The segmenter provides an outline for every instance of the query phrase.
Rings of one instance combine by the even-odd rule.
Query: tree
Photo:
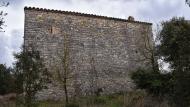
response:
[[[190,7],[190,0],[186,0],[186,2]]]
[[[154,72],[145,70],[139,70],[136,72],[132,73],[132,78],[136,84],[138,88],[144,89],[151,94],[158,96],[166,96],[171,102],[172,106],[177,107],[189,107],[190,103],[190,84],[189,86],[190,80],[190,28],[190,23],[183,18],[172,18],[171,20],[163,22],[162,25],[162,29],[159,31],[158,38],[159,43],[157,47],[158,53],[161,58],[166,62],[170,63],[170,66],[171,72],[167,73],[158,72]]]
[[[190,104],[189,99],[190,101],[190,84],[189,86],[190,78],[190,32],[190,25],[188,21],[187,21],[183,18],[173,18],[169,21],[163,22],[162,25],[162,29],[159,36],[160,44],[158,47],[159,51],[159,54],[164,57],[164,61],[170,63],[170,67],[172,72],[173,78],[173,86],[172,88],[173,90],[171,94],[171,99],[172,97],[173,102],[175,102],[176,106],[184,107],[188,107]]]
[[[167,21],[162,23],[162,27],[163,27],[160,33],[159,40],[160,38],[160,43],[161,43],[158,47],[160,51],[160,55],[164,56],[164,59],[165,61],[170,63],[171,65],[171,69],[181,69],[182,71],[189,70],[190,64],[190,28],[190,24],[183,18],[174,18],[169,21]]]
[[[3,27],[2,26],[4,25],[5,21],[4,20],[4,16],[6,16],[8,14],[4,12],[5,11],[0,10],[0,31],[2,31]],[[9,4],[9,2],[2,2],[2,4],[0,4],[0,7],[7,7]]]
[[[15,79],[13,74],[11,73],[13,73],[13,69],[11,68],[6,67],[6,65],[2,64],[0,64],[0,95],[8,94],[9,93],[14,92],[15,84]]]
[[[72,78],[73,78],[72,71],[69,67],[70,63],[69,49],[68,45],[69,41],[68,34],[64,34],[63,36],[64,38],[63,47],[63,51],[57,53],[58,55],[58,60],[57,58],[53,59],[57,61],[54,62],[58,62],[55,66],[56,75],[55,76],[58,81],[60,84],[62,89],[64,90],[65,94],[65,105],[68,106],[69,104],[68,90],[68,86],[70,85],[69,83]]]
[[[49,80],[49,76],[46,68],[44,67],[43,62],[39,54],[39,52],[33,49],[30,51],[25,50],[20,53],[15,55],[15,57],[17,60],[15,64],[15,68],[16,70],[15,72],[17,88],[17,93],[23,93],[24,91],[24,99],[23,103],[25,107],[33,107],[36,105],[35,98],[36,93],[42,89],[45,88],[47,82],[48,84]]]

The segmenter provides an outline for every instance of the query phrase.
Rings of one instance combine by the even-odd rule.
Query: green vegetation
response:
[[[189,107],[190,103],[190,50],[190,24],[183,18],[174,18],[169,21],[163,22],[162,25],[162,31],[161,29],[158,39],[159,37],[160,44],[157,46],[158,54],[163,61],[170,63],[170,67],[171,71],[168,73],[161,73],[161,71],[145,70],[139,70],[136,72],[132,73],[132,78],[136,84],[137,88],[144,89],[151,95],[157,96],[161,100],[165,100],[165,99],[169,100],[172,107]]]
[[[167,101],[161,101],[159,102],[156,97],[149,96],[145,91],[142,91],[139,90],[135,91],[126,93],[122,93],[109,95],[104,95],[97,97],[82,97],[80,98],[76,101],[72,101],[72,103],[70,102],[71,103],[67,106],[66,107],[170,107]],[[43,102],[38,102],[39,106],[40,107],[65,107],[64,105],[62,102],[56,101],[58,102],[48,101],[41,101]],[[8,106],[10,107],[14,107],[14,103],[13,106]]]
[[[20,104],[25,106],[26,107],[33,107],[37,106],[37,104],[35,98],[36,93],[44,88],[45,88],[46,84],[49,80],[49,76],[46,68],[44,67],[42,59],[40,57],[39,52],[32,49],[31,51],[24,51],[20,53],[15,55],[15,57],[17,60],[15,64],[15,73],[17,88],[16,90],[18,94],[22,94],[23,92],[26,93],[22,96],[17,96],[20,98],[17,98],[18,103],[16,104],[20,105]]]
[[[173,92],[171,96],[173,102],[175,102],[175,105],[178,107],[189,107],[190,103],[190,84],[189,86],[190,80],[190,24],[183,18],[174,18],[169,21],[163,22],[162,25],[163,28],[160,33],[160,40],[161,44],[158,46],[159,54],[165,58],[163,60],[169,63],[170,63],[173,77],[174,79],[173,83],[173,87],[171,87]]]
[[[0,64],[0,95],[2,95],[14,92],[15,84],[15,79],[13,74],[12,76],[13,70],[12,68],[7,68],[4,64]]]
[[[45,88],[47,82],[49,82],[50,76],[44,66],[43,61],[40,57],[39,52],[33,50],[29,51],[24,51],[14,56],[17,60],[13,69],[12,68],[8,68],[4,65],[0,63],[0,95],[16,92],[18,96],[16,100],[11,102],[7,101],[1,101],[2,99],[0,97],[0,103],[5,107],[16,107],[14,106],[23,107],[76,107],[189,107],[190,105],[190,40],[190,24],[183,18],[174,18],[170,20],[162,23],[162,28],[158,36],[160,42],[156,48],[157,54],[164,61],[169,63],[171,71],[167,73],[163,73],[157,69],[155,63],[154,54],[155,49],[149,49],[146,51],[150,51],[150,57],[148,57],[152,63],[152,70],[146,70],[140,69],[133,73],[131,76],[138,89],[130,92],[109,95],[91,96],[87,96],[79,98],[74,98],[75,100],[69,97],[67,92],[68,90],[67,86],[70,73],[68,67],[68,54],[67,43],[64,49],[65,53],[63,56],[61,64],[63,69],[57,69],[57,76],[60,82],[64,88],[65,94],[65,102],[44,101],[38,102],[35,98],[35,94],[39,91]],[[4,23],[3,18],[0,17],[0,31]],[[0,16],[5,16],[5,14],[1,13]],[[147,58],[146,56],[143,57]]]
[[[172,75],[171,73],[161,74],[163,73],[153,71],[151,70],[145,70],[139,69],[139,70],[135,72],[132,74],[132,78],[136,84],[138,88],[145,89],[146,89],[147,92],[154,96],[163,96],[170,93],[172,91],[171,89],[173,80]]]

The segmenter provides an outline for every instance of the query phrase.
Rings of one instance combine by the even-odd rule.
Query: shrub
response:
[[[171,88],[173,84],[173,81],[171,73],[169,73],[163,74],[159,72],[155,72],[150,70],[144,70],[140,69],[138,70],[132,74],[132,78],[136,84],[137,88],[144,89],[149,93],[155,96],[161,96],[165,95],[170,94],[172,88]]]
[[[0,64],[0,95],[2,95],[14,92],[15,90],[15,80],[12,74],[13,69],[11,68],[7,68],[4,64]]]

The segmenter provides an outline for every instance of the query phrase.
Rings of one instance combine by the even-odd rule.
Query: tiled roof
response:
[[[152,23],[137,21],[133,21],[125,19],[110,17],[97,15],[91,14],[82,13],[69,11],[56,10],[52,9],[39,8],[33,7],[24,7],[24,10],[30,10],[43,11],[48,12],[59,13],[72,15],[81,16],[91,17],[98,18],[106,19],[119,21],[130,22],[144,24],[152,25]]]

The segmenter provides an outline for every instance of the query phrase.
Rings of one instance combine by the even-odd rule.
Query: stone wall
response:
[[[48,67],[50,72],[55,72],[55,68],[60,65],[60,60],[64,54],[64,46],[66,42],[69,53],[69,67],[73,77],[70,81],[71,87],[69,87],[69,92],[72,95],[90,95],[100,89],[102,94],[106,94],[118,92],[131,90],[134,86],[129,76],[129,74],[139,68],[151,68],[150,64],[148,60],[140,61],[136,61],[143,58],[143,54],[140,50],[145,50],[143,35],[147,36],[150,41],[152,47],[152,29],[150,23],[126,20],[85,14],[70,12],[52,10],[33,8],[25,8],[25,22],[24,41],[24,45],[26,49],[30,49],[31,46],[40,51],[41,55],[45,61],[46,67]],[[60,99],[64,95],[62,90],[59,87],[61,86],[55,82],[53,84],[49,85],[49,89],[44,90],[37,95],[42,99],[50,98],[51,99]],[[64,41],[65,37],[67,37],[67,42]]]

